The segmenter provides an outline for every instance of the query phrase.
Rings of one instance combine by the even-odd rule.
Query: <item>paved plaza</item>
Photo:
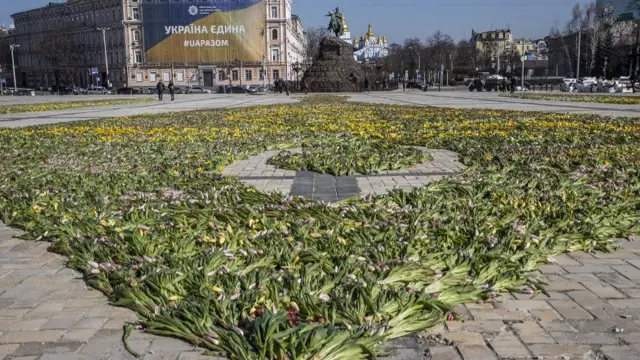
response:
[[[613,360],[640,359],[640,242],[621,241],[621,249],[611,254],[579,252],[557,256],[539,270],[539,275],[548,282],[549,296],[541,295],[506,294],[494,302],[459,306],[457,310],[463,321],[446,322],[417,336],[396,340],[387,347],[391,360],[427,359],[434,360],[582,359],[591,360]],[[0,359],[88,359],[133,359],[122,344],[122,325],[136,320],[135,314],[128,310],[111,306],[103,294],[88,287],[79,273],[65,267],[65,258],[47,251],[48,243],[16,239],[22,232],[0,224]],[[278,169],[266,164],[266,160],[279,151],[267,152],[235,163],[225,168],[224,173],[265,191],[273,190],[328,201],[370,192],[383,193],[397,187],[405,189],[459,174],[463,169],[455,153],[445,150],[423,149],[433,155],[433,160],[402,171],[385,172],[372,176],[331,177]],[[179,97],[177,101],[49,112],[0,115],[0,126],[16,127],[109,117],[213,108],[226,108],[266,104],[295,103],[301,96],[270,95],[253,96],[241,95],[196,95]],[[614,116],[640,116],[639,107],[583,103],[564,103],[545,101],[499,98],[496,94],[459,92],[430,93],[397,91],[388,93],[352,94],[350,100],[375,103],[590,113],[598,113]],[[194,360],[213,358],[202,355],[203,351],[179,340],[149,335],[136,331],[129,340],[131,347],[146,359]]]
[[[344,94],[352,101],[379,104],[433,106],[459,108],[473,108],[530,111],[543,111],[569,113],[596,114],[619,117],[633,117],[640,116],[640,107],[636,105],[623,105],[519,99],[499,97],[497,93],[458,91],[428,92],[414,91],[400,91]],[[0,127],[18,127],[93,119],[194,110],[229,108],[259,105],[286,104],[295,103],[306,95],[296,94],[289,96],[269,93],[257,95],[230,94],[178,95],[174,103],[166,99],[162,102],[142,103],[113,106],[28,113],[0,114]],[[0,105],[20,103],[49,102],[131,98],[131,96],[111,95],[113,96],[47,96],[25,97],[0,97]]]

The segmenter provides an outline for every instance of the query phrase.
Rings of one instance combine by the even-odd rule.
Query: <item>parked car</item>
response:
[[[234,94],[241,94],[250,93],[254,93],[257,91],[254,89],[247,88],[240,86],[232,86],[229,90],[228,92]]]
[[[137,88],[124,87],[117,90],[117,94],[128,94],[130,95],[143,94],[143,89]]]
[[[10,88],[7,90],[7,94],[17,96],[35,96],[35,90],[28,88],[17,88],[15,91],[14,88]]]
[[[109,91],[105,88],[101,86],[91,86],[93,87],[89,87],[86,92],[89,95],[104,95],[109,93]]]
[[[249,92],[254,92],[258,93],[262,92],[266,92],[268,91],[268,87],[267,86],[259,85],[250,85],[249,88],[249,90],[255,90]]]
[[[195,87],[188,87],[186,93],[189,94],[210,94],[212,93],[211,90],[198,86],[193,86]]]
[[[57,87],[55,86],[51,88],[54,90],[52,90],[54,94],[65,95],[70,95],[74,94],[75,96],[74,92],[73,87],[68,86],[64,85],[62,85]]]
[[[73,87],[73,94],[76,95],[86,94],[87,90],[86,88],[82,87]]]
[[[414,88],[417,89],[421,89],[423,88],[423,84],[418,82],[408,82],[406,86],[406,88],[410,89]]]

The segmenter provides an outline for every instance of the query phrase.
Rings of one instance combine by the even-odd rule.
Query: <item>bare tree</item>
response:
[[[567,31],[564,33],[560,32],[557,26],[551,28],[549,36],[555,39],[559,39],[562,44],[563,49],[566,62],[569,66],[569,70],[572,75],[573,73],[573,51],[570,47],[566,40],[566,35]]]
[[[310,28],[304,32],[305,38],[305,51],[307,59],[315,60],[319,54],[321,40],[330,35],[330,31],[324,27],[314,27]]]
[[[56,29],[46,33],[40,38],[37,47],[36,54],[41,60],[45,67],[47,67],[54,73],[56,86],[58,86],[63,82],[68,84],[73,82],[73,75],[78,66],[81,56],[82,49],[77,46],[71,36],[62,29]]]
[[[438,62],[438,68],[440,64],[448,65],[445,67],[449,68],[451,66],[448,66],[455,51],[455,43],[452,37],[437,30],[433,35],[428,38],[426,42],[428,50],[432,55],[433,59]]]
[[[584,27],[588,35],[588,48],[587,58],[589,70],[591,74],[595,68],[596,62],[596,54],[598,50],[598,45],[601,41],[601,37],[605,36],[607,25],[604,20],[602,15],[603,13],[595,1],[593,1],[586,5],[584,11]]]
[[[572,13],[571,18],[567,24],[566,29],[567,35],[575,34],[586,41],[581,47],[580,55],[583,59],[588,69],[588,73],[592,73],[595,68],[596,62],[596,55],[601,37],[605,36],[608,27],[603,16],[603,10],[593,0],[588,3],[581,5],[576,3],[572,9]],[[577,56],[577,48],[576,51],[576,58]]]

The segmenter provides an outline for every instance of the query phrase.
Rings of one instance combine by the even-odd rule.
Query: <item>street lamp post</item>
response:
[[[299,71],[301,70],[302,66],[302,65],[299,61],[295,61],[297,62],[291,64],[292,69],[296,74],[296,90],[299,90]]]
[[[413,47],[412,46],[408,48],[414,51],[415,51],[418,56],[418,72],[422,71],[421,70],[421,59],[419,51],[418,51]],[[424,73],[423,75],[423,82],[424,80],[426,85],[426,79],[424,79]]]
[[[17,85],[15,67],[15,63],[14,54],[15,48],[19,47],[21,45],[17,44],[11,44],[10,47],[12,62],[13,79],[14,87],[14,94],[18,93],[17,92]]]
[[[104,54],[105,58],[106,76],[105,82],[108,88],[109,85],[109,76],[108,57],[107,53],[106,36],[106,31],[111,29],[110,28],[102,27],[100,28],[96,28],[97,30],[102,31],[103,38]]]

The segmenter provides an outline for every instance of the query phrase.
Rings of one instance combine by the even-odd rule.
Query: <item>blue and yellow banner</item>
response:
[[[238,61],[253,62],[262,61],[265,55],[265,33],[266,9],[265,0],[183,0],[179,2],[144,2],[142,6],[144,32],[145,62],[168,63],[214,63]]]

